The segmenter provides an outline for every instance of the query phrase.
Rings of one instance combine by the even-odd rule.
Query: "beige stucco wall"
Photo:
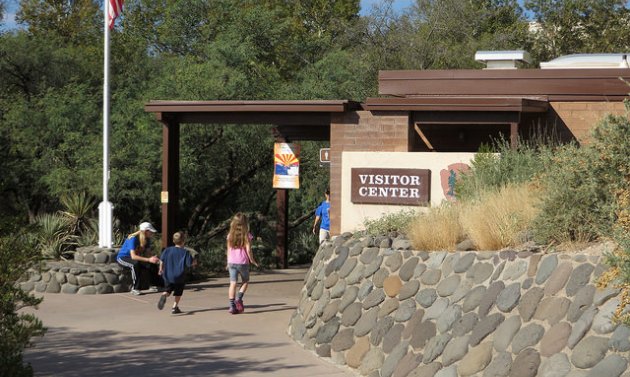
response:
[[[432,206],[439,205],[445,198],[440,176],[440,171],[455,163],[463,163],[469,165],[476,153],[395,152],[343,152],[342,157],[341,190],[341,232],[352,232],[362,229],[364,220],[370,218],[377,218],[385,214],[396,212],[406,209],[416,209],[421,210],[427,207],[367,204],[352,204],[351,199],[351,168],[386,168],[397,169],[407,168],[431,170],[431,180],[430,197]]]

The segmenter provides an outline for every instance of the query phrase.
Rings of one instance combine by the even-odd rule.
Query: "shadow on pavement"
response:
[[[227,288],[230,284],[226,282],[222,282],[212,283],[205,282],[203,283],[190,283],[186,285],[186,290],[198,291],[202,291],[206,289],[215,288]],[[303,282],[303,278],[297,278],[295,279],[290,279],[268,280],[256,281],[253,279],[249,282],[249,286],[253,286],[267,284],[271,284],[293,282]]]
[[[28,350],[28,360],[34,367],[36,376],[154,376],[158,377],[185,376],[236,375],[252,371],[267,373],[287,369],[287,364],[278,363],[277,357],[259,360],[248,359],[249,350],[254,354],[256,349],[278,347],[282,345],[272,343],[240,341],[236,342],[230,341],[236,338],[250,336],[250,334],[227,331],[222,331],[211,334],[204,334],[172,337],[168,336],[132,336],[117,331],[77,333],[67,328],[50,328],[46,336],[46,349],[35,347]],[[227,349],[242,350],[238,359],[228,359],[218,353]],[[147,344],[157,345],[148,349]],[[300,368],[298,364],[288,368]]]
[[[285,303],[273,303],[275,304],[255,305],[248,305],[247,304],[245,314],[249,313],[253,314],[258,313],[278,311],[291,310],[295,310],[297,306],[289,306]],[[227,312],[228,308],[227,306],[223,306],[219,307],[186,311],[181,315],[193,315],[196,313],[215,311],[223,311]],[[274,306],[284,306],[276,309],[266,310],[255,310],[257,309],[273,307]]]

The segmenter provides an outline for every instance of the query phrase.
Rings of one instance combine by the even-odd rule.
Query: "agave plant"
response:
[[[81,235],[86,232],[93,231],[97,228],[93,226],[94,213],[96,206],[96,199],[84,192],[62,196],[60,200],[65,209],[65,210],[59,212],[68,219],[71,233],[75,235]]]
[[[83,229],[76,236],[76,242],[77,246],[92,246],[98,244],[98,219],[94,218],[89,218],[84,225]]]
[[[68,231],[70,224],[68,218],[59,214],[43,214],[36,217],[35,221],[37,230],[36,237],[38,247],[45,258],[59,258],[76,244],[74,235]]]

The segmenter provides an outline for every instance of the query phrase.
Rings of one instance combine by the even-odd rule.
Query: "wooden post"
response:
[[[179,123],[162,119],[163,129],[162,187],[161,198],[162,221],[161,224],[161,235],[162,247],[172,246],[172,236],[175,231],[178,224],[179,210],[179,177],[180,173],[179,169],[180,141],[180,127]]]
[[[277,189],[277,212],[278,216],[277,229],[277,247],[278,267],[284,269],[288,268],[287,248],[288,244],[288,195],[289,190],[285,189]]]
[[[276,189],[277,219],[276,231],[277,241],[276,251],[277,255],[278,267],[284,269],[288,268],[288,260],[287,256],[288,242],[288,189]],[[280,127],[272,127],[272,132],[276,143],[282,143],[289,142],[280,130]]]
[[[510,123],[510,143],[511,149],[515,150],[518,146],[518,123]]]

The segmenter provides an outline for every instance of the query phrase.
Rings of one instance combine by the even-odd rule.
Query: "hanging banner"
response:
[[[299,189],[299,145],[290,143],[274,143],[274,167],[273,188],[290,189]]]

